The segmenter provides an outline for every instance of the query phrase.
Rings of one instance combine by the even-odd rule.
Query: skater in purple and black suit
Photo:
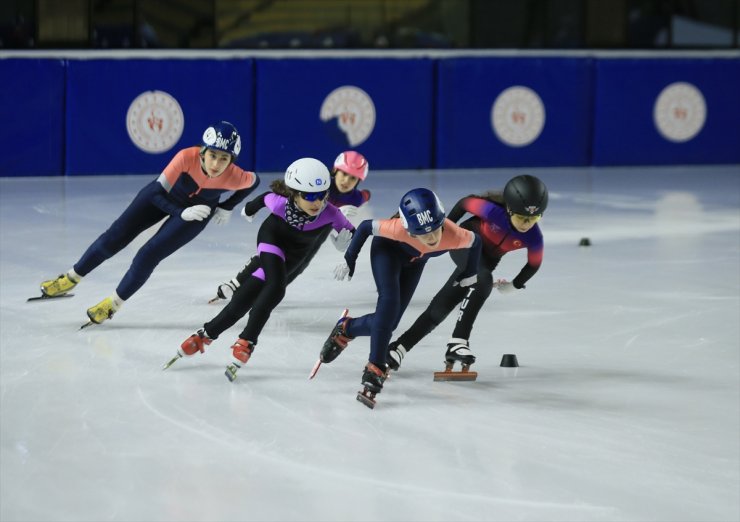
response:
[[[328,202],[339,208],[348,219],[356,215],[359,207],[363,206],[369,201],[371,194],[369,190],[357,188],[359,184],[367,178],[369,167],[367,160],[363,155],[355,151],[346,151],[339,154],[335,160],[331,174],[331,181],[328,194]],[[230,281],[220,284],[214,297],[208,302],[213,303],[223,299],[230,299],[236,289],[248,279],[254,271],[259,268],[259,256],[254,256],[246,266]],[[328,226],[317,239],[314,244],[313,250],[305,257],[303,263],[288,274],[288,285],[301,274],[311,261],[329,235],[332,229]]]
[[[286,171],[284,179],[273,182],[271,186],[272,192],[264,193],[246,204],[244,214],[251,217],[262,208],[267,207],[271,213],[261,225],[257,235],[257,249],[259,256],[259,267],[236,291],[230,301],[218,315],[183,342],[177,354],[165,367],[169,366],[180,357],[204,351],[204,346],[209,344],[248,313],[249,317],[247,324],[232,347],[233,360],[226,370],[226,376],[231,381],[235,380],[237,371],[248,361],[258,342],[258,338],[272,311],[284,297],[289,274],[301,265],[312,250],[317,239],[329,228],[339,233],[332,239],[337,249],[343,252],[349,243],[355,228],[335,206],[327,202],[329,182],[329,170],[319,161],[312,158],[302,158],[292,163]]]
[[[548,190],[542,181],[532,175],[521,175],[511,179],[505,186],[503,193],[490,192],[480,196],[469,196],[459,200],[448,216],[452,221],[459,221],[467,212],[473,215],[461,224],[462,228],[474,231],[482,237],[483,245],[476,283],[468,288],[462,288],[454,284],[467,262],[466,254],[457,250],[450,254],[457,267],[426,309],[416,320],[412,326],[390,345],[388,363],[393,370],[398,370],[405,355],[420,341],[447,317],[450,312],[459,305],[457,320],[451,337],[448,342],[445,358],[449,364],[458,361],[468,366],[476,361],[469,347],[470,334],[478,314],[494,287],[504,294],[521,290],[540,268],[543,257],[543,236],[537,223],[541,218],[548,205]],[[492,273],[504,255],[518,249],[527,249],[527,262],[511,282],[501,278],[494,282]]]

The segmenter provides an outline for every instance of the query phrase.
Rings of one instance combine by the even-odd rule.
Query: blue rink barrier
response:
[[[432,163],[433,109],[433,61],[426,58],[389,59],[373,58],[282,59],[257,59],[256,114],[256,166],[258,171],[281,171],[296,158],[310,155],[330,164],[342,150],[355,149],[367,156],[372,169],[410,169],[429,168]]]
[[[591,58],[486,57],[482,58],[456,58],[439,60],[438,71],[436,168],[550,166],[573,166],[588,165],[590,158],[591,106],[592,102]]]
[[[27,176],[50,176],[63,174],[64,142],[64,115],[65,65],[62,59],[2,59],[0,63],[0,140],[5,149],[0,156],[0,176],[22,175]]]
[[[253,163],[253,62],[248,59],[221,60],[205,59],[180,60],[153,59],[107,60],[70,60],[68,66],[67,96],[66,173],[72,175],[157,173],[162,171],[177,151],[200,143],[203,132],[209,126],[222,120],[231,121],[240,132],[242,143],[239,165],[250,171]]]
[[[740,52],[674,53],[524,53],[398,52],[317,54],[191,53],[149,51],[128,56],[81,52],[43,57],[43,53],[0,52],[1,140],[14,151],[0,157],[0,176],[151,174],[161,172],[177,150],[200,143],[204,128],[220,120],[230,120],[241,132],[242,148],[238,164],[248,170],[277,173],[298,157],[313,156],[330,165],[340,151],[353,148],[368,156],[372,170],[574,166],[713,164],[740,164]]]
[[[740,59],[713,58],[709,59],[692,59],[617,58],[597,60],[594,116],[593,165],[726,164],[740,163]]]

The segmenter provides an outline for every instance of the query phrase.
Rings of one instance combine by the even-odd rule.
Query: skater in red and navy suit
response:
[[[219,225],[227,223],[234,207],[246,198],[258,185],[259,177],[253,172],[245,171],[234,164],[241,150],[241,140],[237,129],[229,122],[222,121],[204,130],[201,145],[180,150],[157,179],[146,185],[118,218],[87,250],[68,272],[41,284],[42,295],[49,297],[56,297],[66,294],[99,265],[122,250],[141,233],[157,223],[164,220],[157,232],[139,249],[126,273],[113,294],[86,311],[91,323],[98,324],[112,317],[124,302],[143,286],[159,263],[195,238],[212,221]],[[226,200],[220,201],[221,196],[228,192],[233,192]]]
[[[331,181],[328,194],[328,202],[339,208],[348,219],[353,217],[358,213],[358,208],[364,205],[369,201],[371,194],[369,190],[358,188],[359,183],[367,178],[369,167],[367,160],[363,155],[355,151],[346,151],[339,154],[335,160],[331,173]],[[214,297],[209,302],[213,303],[223,299],[230,299],[236,289],[248,279],[254,271],[259,268],[259,257],[254,255],[246,266],[230,281],[220,284]],[[293,270],[288,276],[288,285],[303,272],[328,237],[332,229],[328,226],[317,239],[311,252],[304,258],[304,262]]]
[[[511,179],[505,186],[503,193],[490,192],[484,195],[465,197],[458,202],[449,214],[451,220],[458,221],[467,213],[473,215],[460,225],[481,235],[483,245],[476,283],[466,289],[454,284],[467,263],[466,255],[456,251],[450,254],[457,267],[446,282],[412,326],[390,345],[388,363],[393,370],[398,370],[406,353],[445,319],[452,310],[459,305],[457,320],[451,337],[448,342],[445,358],[448,363],[459,362],[467,366],[475,362],[475,357],[470,349],[469,341],[474,322],[494,287],[504,294],[521,290],[540,268],[543,257],[543,235],[537,223],[541,218],[548,205],[548,191],[543,182],[532,175],[521,175]],[[518,249],[527,249],[527,262],[511,282],[501,278],[494,282],[492,273],[505,254]]]
[[[290,274],[298,267],[302,267],[313,250],[316,241],[328,230],[335,230],[338,234],[332,239],[337,249],[344,253],[355,229],[338,208],[327,202],[330,179],[329,172],[324,164],[314,158],[302,158],[292,163],[286,171],[284,179],[275,181],[271,186],[272,192],[264,193],[246,204],[244,212],[247,216],[252,216],[265,206],[272,212],[261,225],[257,235],[257,250],[259,257],[259,266],[235,292],[230,301],[220,313],[182,343],[177,355],[165,365],[166,369],[180,357],[193,355],[204,350],[204,346],[209,344],[248,313],[249,318],[245,327],[232,347],[233,362],[227,366],[226,375],[230,382],[234,380],[239,369],[246,364],[258,343],[258,338],[272,311],[283,299]]]
[[[357,258],[364,243],[369,236],[373,235],[370,254],[372,270],[378,293],[378,297],[375,312],[356,318],[344,317],[339,320],[322,349],[320,362],[332,362],[346,346],[348,341],[358,336],[370,336],[370,355],[362,377],[362,384],[373,396],[381,391],[386,376],[388,348],[392,335],[413,295],[429,258],[439,256],[451,250],[462,250],[469,252],[468,261],[458,275],[455,283],[466,288],[475,282],[482,242],[476,233],[462,228],[446,218],[441,202],[433,192],[424,188],[417,188],[406,193],[400,201],[398,217],[384,220],[364,221],[360,224],[345,254],[345,263],[336,268],[335,277],[340,280],[353,275]]]

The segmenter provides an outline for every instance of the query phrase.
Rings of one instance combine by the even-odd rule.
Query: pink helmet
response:
[[[369,166],[365,157],[360,153],[353,151],[346,151],[339,154],[334,163],[334,169],[338,169],[348,174],[361,180],[365,180],[368,173]]]

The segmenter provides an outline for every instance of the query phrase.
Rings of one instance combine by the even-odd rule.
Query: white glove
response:
[[[228,223],[231,217],[232,211],[217,207],[211,219],[212,222],[218,225],[224,225]]]
[[[246,212],[246,207],[247,206],[243,207],[240,213],[242,217],[251,223],[253,220],[254,215],[247,215]]]
[[[509,282],[505,279],[498,279],[494,284],[498,291],[503,294],[508,294],[513,292],[517,290],[513,283]]]
[[[207,205],[200,204],[202,205],[195,205],[184,209],[181,214],[181,218],[185,221],[202,221],[208,217],[211,212],[211,208]]]
[[[352,277],[349,273],[350,273],[350,269],[347,263],[343,261],[343,263],[337,265],[334,269],[334,278],[339,281],[343,281],[346,277],[350,281]]]
[[[352,239],[352,232],[348,229],[343,229],[337,234],[332,233],[330,237],[335,247],[338,251],[343,252],[347,249]]]
[[[339,210],[343,213],[346,218],[348,218],[352,217],[356,215],[358,211],[358,207],[351,205],[346,205],[339,208]]]
[[[476,283],[477,281],[477,274],[473,275],[455,282],[460,285],[459,286],[464,288],[472,285]]]

